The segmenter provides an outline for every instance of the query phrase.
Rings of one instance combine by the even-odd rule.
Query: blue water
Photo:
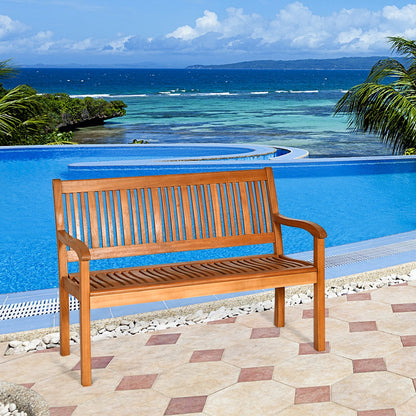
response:
[[[333,117],[333,106],[349,88],[365,80],[369,71],[337,70],[328,71],[240,70],[135,69],[35,69],[25,68],[17,78],[3,81],[7,88],[26,82],[42,93],[64,92],[76,97],[90,95],[107,99],[122,99],[128,106],[126,116],[106,122],[104,126],[92,127],[75,132],[75,140],[81,143],[128,143],[136,139],[143,139],[153,143],[183,143],[190,142],[251,143],[304,148],[310,152],[311,157],[336,156],[387,155],[392,151],[373,136],[352,133],[347,130],[346,117]]]
[[[401,163],[396,161],[386,164],[347,164],[342,162],[334,164],[325,163],[306,166],[302,163],[280,165],[272,161],[259,160],[244,167],[258,168],[270,164],[274,168],[280,211],[285,215],[314,221],[324,226],[328,233],[327,246],[333,246],[412,230],[416,229],[416,213],[414,206],[416,191],[416,161],[412,160]],[[109,158],[108,153],[98,148],[88,150],[72,147],[46,148],[42,151],[13,152],[0,150],[0,170],[3,178],[0,182],[0,227],[2,234],[0,241],[0,293],[4,293],[56,287],[58,283],[55,234],[51,184],[52,178],[75,179],[79,173],[68,170],[68,164]],[[312,240],[303,232],[295,232],[290,229],[284,229],[285,251],[291,253],[312,249]],[[173,173],[178,168],[170,167],[156,169],[146,165],[143,169],[106,171],[105,176],[122,176],[127,175]],[[238,169],[242,166],[239,162],[227,161],[222,164],[211,165],[207,163],[191,168],[184,164],[181,170]],[[164,255],[151,257],[152,262],[167,262],[177,260]],[[102,173],[91,170],[82,172],[82,177],[99,177]],[[112,149],[109,153],[119,159],[123,152]],[[239,253],[251,253],[253,248],[241,248]],[[102,267],[93,263],[92,268]],[[222,253],[226,255],[234,255],[230,252]]]

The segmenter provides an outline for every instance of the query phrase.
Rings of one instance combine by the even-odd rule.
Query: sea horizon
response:
[[[8,88],[21,84],[28,84],[41,93],[66,93],[75,98],[93,97],[108,100],[122,100],[128,105],[126,116],[109,120],[103,125],[79,129],[74,132],[74,140],[81,144],[130,143],[134,140],[143,140],[150,143],[244,143],[303,148],[313,157],[378,156],[392,154],[391,150],[374,136],[349,131],[346,117],[332,115],[336,103],[351,87],[364,81],[368,70],[338,69],[323,70],[281,69],[234,69],[126,68],[22,68],[17,77],[3,81],[3,85]]]

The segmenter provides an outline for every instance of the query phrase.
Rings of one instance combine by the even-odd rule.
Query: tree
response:
[[[0,100],[0,145],[6,145],[21,144],[16,142],[17,136],[35,131],[41,126],[46,122],[40,116],[42,109],[41,103],[37,100],[36,91],[25,85],[20,85],[8,91],[2,88]],[[16,73],[15,69],[9,65],[10,60],[0,62],[0,79],[8,78]]]
[[[416,147],[416,42],[400,37],[388,37],[392,51],[404,56],[408,67],[395,59],[389,58],[381,60],[373,66],[365,82],[351,88],[337,103],[334,110],[335,114],[348,114],[348,125],[352,130],[375,134],[385,143],[390,145],[394,153],[404,153],[407,149]]]

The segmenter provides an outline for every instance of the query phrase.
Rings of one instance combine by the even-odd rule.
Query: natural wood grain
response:
[[[275,288],[275,325],[284,326],[285,300],[285,286],[308,284],[314,284],[314,334],[315,348],[319,351],[325,349],[324,245],[325,231],[318,225],[311,222],[287,218],[279,214],[272,168],[256,170],[200,173],[121,178],[95,179],[68,181],[53,180],[53,185],[58,251],[58,263],[61,304],[61,355],[69,355],[69,293],[80,300],[81,364],[81,382],[85,387],[91,383],[90,309],[96,308],[242,291]],[[262,244],[273,243],[274,253],[226,258],[93,271],[89,270],[89,260],[113,258]],[[310,263],[284,256],[281,232],[281,225],[303,228],[314,237],[314,262]],[[68,262],[79,261],[79,272],[68,274]]]

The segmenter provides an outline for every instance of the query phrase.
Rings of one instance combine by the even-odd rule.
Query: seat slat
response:
[[[152,267],[145,267],[108,270],[106,271],[90,272],[91,280],[91,293],[103,290],[123,287],[135,289],[155,284],[160,285],[174,285],[178,282],[201,280],[209,281],[224,276],[243,276],[253,274],[272,274],[285,272],[302,268],[307,268],[314,270],[314,265],[299,260],[288,258],[283,259],[273,255],[262,255],[260,256],[253,256],[246,258],[240,258],[167,265]],[[79,279],[78,274],[71,274],[70,279],[79,285]]]

